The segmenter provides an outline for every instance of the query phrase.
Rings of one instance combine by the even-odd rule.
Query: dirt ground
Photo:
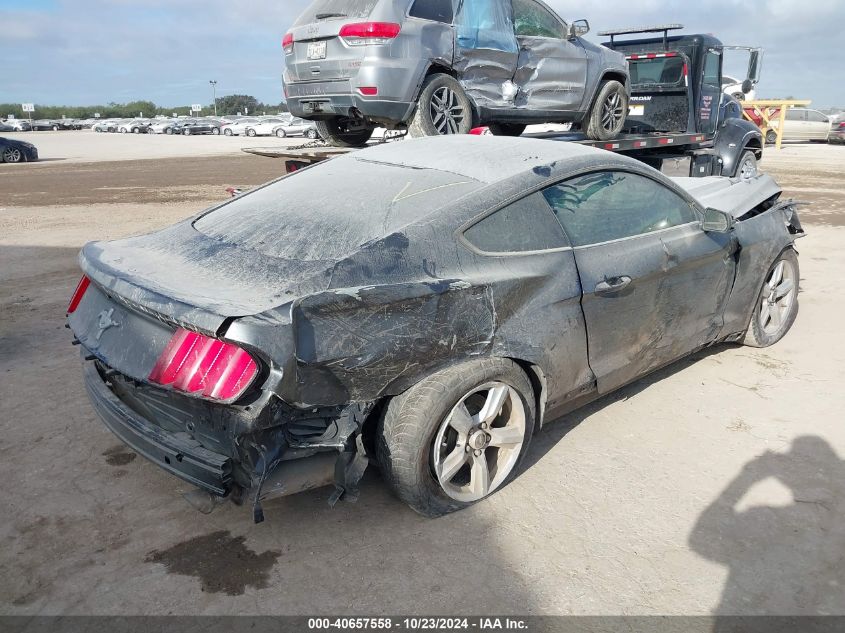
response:
[[[267,503],[265,523],[253,526],[249,510],[226,504],[207,516],[196,513],[180,496],[190,488],[128,450],[97,419],[85,397],[77,351],[63,325],[66,303],[79,277],[75,257],[83,242],[143,232],[172,223],[224,197],[227,184],[253,186],[278,174],[279,162],[241,155],[236,146],[221,156],[89,163],[62,161],[0,167],[0,477],[7,483],[0,490],[0,614],[307,614],[311,613],[564,614],[845,614],[845,340],[840,333],[845,297],[839,293],[845,262],[843,147],[792,144],[781,152],[767,151],[764,165],[795,198],[816,203],[801,213],[809,236],[801,240],[801,310],[792,332],[779,345],[762,350],[727,345],[700,353],[546,427],[535,439],[521,477],[490,499],[463,512],[436,520],[422,519],[390,495],[373,468],[366,474],[359,503],[328,507],[324,490]]]

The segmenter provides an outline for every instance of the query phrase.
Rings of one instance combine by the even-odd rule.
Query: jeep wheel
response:
[[[628,95],[623,85],[617,81],[610,80],[602,83],[595,99],[593,107],[586,120],[586,134],[589,139],[602,141],[609,140],[619,134],[624,126],[628,111]]]
[[[752,150],[746,150],[743,153],[734,175],[734,177],[744,180],[750,180],[758,175],[758,165],[756,155]]]
[[[506,136],[517,137],[523,134],[527,126],[520,124],[492,123],[488,125],[488,127],[492,134],[498,136]]]
[[[460,134],[468,134],[473,127],[473,117],[472,104],[458,81],[449,75],[443,74],[433,74],[427,78],[422,87],[415,112],[407,130],[411,137],[419,137]]]
[[[363,147],[371,137],[373,133],[374,129],[356,120],[347,118],[336,117],[331,119],[316,121],[316,127],[321,137],[330,145],[338,147]]]
[[[400,499],[424,516],[435,517],[464,508],[490,495],[513,478],[527,450],[534,428],[535,410],[533,390],[526,374],[511,360],[494,358],[467,362],[439,371],[424,379],[407,391],[391,400],[380,423],[376,439],[378,462],[384,478]]]

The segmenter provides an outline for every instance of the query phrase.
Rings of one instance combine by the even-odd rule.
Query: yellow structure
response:
[[[811,100],[756,100],[752,101],[743,101],[742,104],[744,117],[761,128],[764,140],[770,130],[777,131],[776,149],[780,149],[782,144],[785,118],[787,110],[792,107],[806,107],[811,104]],[[777,120],[777,126],[771,125]]]

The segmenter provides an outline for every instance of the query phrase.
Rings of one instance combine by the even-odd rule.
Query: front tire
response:
[[[316,129],[311,128],[306,131],[305,136],[310,140],[315,140],[320,137]]]
[[[758,175],[758,165],[756,155],[752,150],[746,150],[743,153],[735,171],[734,177],[744,180],[750,180]]]
[[[249,127],[246,131],[246,135],[249,137],[254,137],[256,136],[256,132],[254,129],[250,128]]]
[[[3,152],[2,156],[3,162],[10,163],[18,163],[23,160],[23,156],[22,152],[18,149],[13,147],[7,147]]]
[[[527,126],[523,124],[490,123],[488,127],[492,134],[498,136],[505,136],[518,137],[523,134]]]
[[[743,343],[748,346],[761,348],[773,345],[782,339],[791,328],[797,316],[800,270],[796,253],[790,248],[783,252],[769,269],[757,297],[748,330]]]
[[[275,130],[275,136],[279,138],[284,138],[286,137],[286,133],[284,129],[280,128],[279,128]]]
[[[533,431],[536,414],[532,387],[525,373],[511,360],[494,358],[467,362],[441,370],[424,379],[407,391],[391,400],[379,425],[376,441],[378,461],[384,477],[397,496],[423,516],[436,517],[465,508],[490,495],[513,479],[528,448]]]
[[[769,130],[766,134],[766,143],[772,145],[776,143],[777,141],[777,132],[774,130]]]
[[[330,145],[338,147],[363,147],[371,137],[373,133],[373,128],[369,127],[359,128],[350,126],[352,120],[337,117],[332,119],[316,121],[317,130],[321,137]]]
[[[423,84],[417,103],[416,109],[408,128],[409,135],[416,138],[432,136],[462,134],[468,134],[473,127],[473,115],[472,104],[459,82],[452,76],[441,73],[429,75]]]
[[[217,127],[213,127],[211,131],[212,135],[220,135],[220,128]]]
[[[602,83],[596,96],[593,107],[586,120],[586,136],[593,140],[604,141],[612,139],[621,132],[624,126],[628,111],[628,104],[629,98],[624,86],[618,81],[610,80]]]
[[[224,130],[224,135],[228,136],[232,136],[233,135],[233,131],[230,129],[228,128]]]
[[[165,134],[170,135],[174,134],[173,133],[173,129],[171,128],[166,128],[165,130]]]

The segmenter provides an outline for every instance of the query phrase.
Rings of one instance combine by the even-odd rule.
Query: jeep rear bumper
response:
[[[302,82],[286,84],[287,104],[292,115],[299,117],[314,120],[342,117],[356,118],[360,116],[378,123],[387,124],[407,122],[413,113],[415,104],[410,102],[377,99],[355,94],[348,80],[319,82]]]

